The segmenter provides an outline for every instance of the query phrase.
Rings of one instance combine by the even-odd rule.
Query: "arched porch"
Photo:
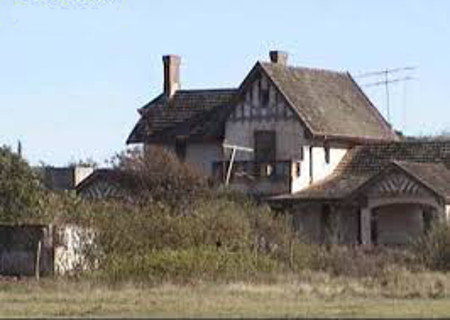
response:
[[[365,207],[361,208],[360,212],[361,234],[361,244],[379,244],[383,245],[400,244],[405,244],[421,235],[427,230],[434,219],[445,219],[445,204],[440,202],[436,197],[413,197],[409,196],[405,197],[395,196],[397,197],[369,198]]]

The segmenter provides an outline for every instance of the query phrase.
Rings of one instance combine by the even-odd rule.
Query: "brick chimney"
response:
[[[164,93],[169,99],[180,87],[180,67],[181,57],[176,55],[164,55],[162,59],[163,59],[164,69]]]
[[[288,57],[288,53],[283,51],[274,50],[269,52],[270,59],[272,63],[276,64],[285,65],[287,64]]]

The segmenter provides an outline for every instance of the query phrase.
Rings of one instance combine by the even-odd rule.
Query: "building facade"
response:
[[[164,87],[162,93],[139,110],[140,118],[127,140],[128,144],[141,144],[145,147],[159,145],[176,153],[180,159],[197,166],[214,179],[246,193],[266,197],[274,208],[287,209],[293,214],[296,227],[318,242],[328,239],[347,243],[384,244],[404,243],[423,232],[432,217],[445,217],[447,192],[444,182],[437,182],[431,177],[439,170],[446,170],[447,144],[415,143],[402,141],[353,79],[349,73],[298,67],[289,65],[287,52],[270,51],[270,62],[257,62],[237,88],[223,89],[182,90],[179,69],[181,59],[177,56],[164,56]],[[427,158],[424,150],[434,150],[440,157]],[[415,148],[418,153],[410,152]]]

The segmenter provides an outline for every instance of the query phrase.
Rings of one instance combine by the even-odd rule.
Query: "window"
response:
[[[254,136],[255,162],[272,162],[276,160],[276,136],[275,131],[255,131]]]
[[[269,103],[269,90],[267,89],[262,89],[261,92],[261,106],[264,107],[268,107]]]
[[[184,160],[186,156],[186,140],[182,138],[176,138],[175,145],[175,152],[177,156],[180,160]]]
[[[324,148],[325,162],[327,164],[331,163],[330,162],[330,150],[329,146],[325,146]]]
[[[300,147],[300,152],[299,156],[301,162],[302,161],[304,160],[304,147],[302,144]]]
[[[301,162],[299,161],[295,163],[295,173],[296,177],[300,177],[301,175]]]

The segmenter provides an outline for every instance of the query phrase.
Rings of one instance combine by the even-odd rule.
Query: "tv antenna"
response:
[[[378,80],[376,81],[361,84],[362,87],[368,87],[385,85],[386,105],[386,115],[389,123],[390,121],[390,95],[389,84],[396,83],[408,81],[415,79],[415,78],[409,75],[404,75],[405,72],[409,72],[417,69],[419,67],[413,66],[409,66],[405,67],[395,68],[381,70],[372,72],[363,73],[355,76],[355,78],[378,78]],[[390,77],[393,74],[401,74],[395,78]]]

